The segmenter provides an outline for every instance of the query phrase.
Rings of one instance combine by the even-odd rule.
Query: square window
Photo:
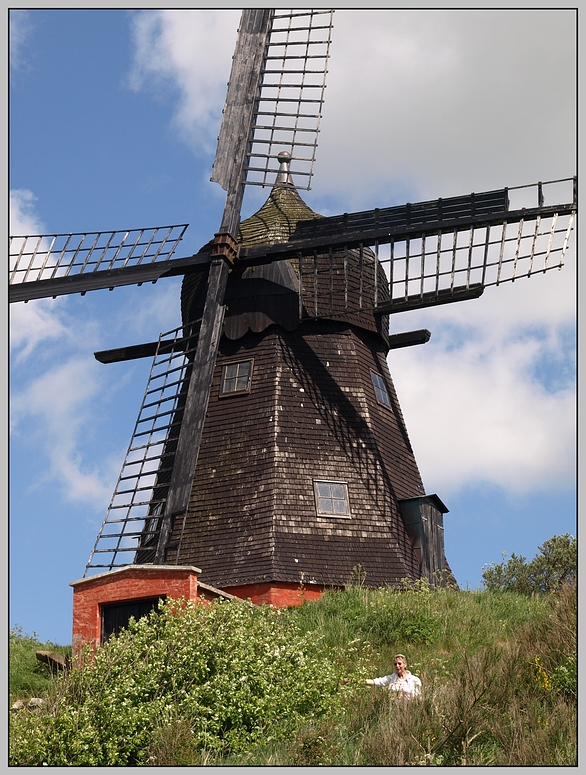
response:
[[[319,481],[314,480],[314,490],[316,502],[316,507],[318,516],[350,517],[348,493],[347,483],[343,482]]]
[[[389,396],[386,385],[382,376],[374,372],[371,372],[372,379],[376,397],[378,402],[390,408],[391,404]]]
[[[220,392],[220,396],[223,396],[250,392],[251,381],[253,365],[253,360],[231,363],[223,365]]]

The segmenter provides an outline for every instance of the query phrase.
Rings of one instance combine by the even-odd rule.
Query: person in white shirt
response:
[[[418,677],[412,674],[407,669],[407,664],[405,656],[401,654],[397,654],[393,659],[394,672],[390,675],[385,676],[373,679],[366,679],[365,684],[373,686],[383,686],[388,687],[390,692],[397,692],[401,695],[410,699],[420,695],[422,686],[421,681]]]

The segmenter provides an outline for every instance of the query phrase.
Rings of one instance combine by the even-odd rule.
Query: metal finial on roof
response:
[[[294,185],[293,179],[290,173],[290,162],[292,157],[290,153],[286,151],[281,151],[277,156],[280,166],[275,182],[276,184],[283,183]]]

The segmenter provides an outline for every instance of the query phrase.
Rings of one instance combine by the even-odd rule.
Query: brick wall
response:
[[[110,572],[72,582],[73,592],[73,624],[72,641],[73,653],[77,652],[83,644],[89,643],[95,646],[99,645],[101,634],[101,606],[106,603],[121,602],[163,596],[196,600],[198,595],[197,576],[202,572],[197,568],[190,566],[147,566],[131,565]]]
[[[322,585],[313,585],[301,586],[297,584],[282,582],[268,582],[230,587],[223,590],[241,599],[249,599],[256,604],[269,604],[278,608],[292,606],[297,606],[305,602],[319,599],[326,587]]]

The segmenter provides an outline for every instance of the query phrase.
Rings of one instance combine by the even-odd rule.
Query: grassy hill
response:
[[[18,765],[262,765],[515,765],[520,766],[576,765],[576,588],[566,584],[558,592],[534,595],[436,588],[421,583],[402,589],[367,590],[358,584],[344,592],[326,593],[322,599],[285,612],[241,603],[224,603],[188,608],[181,617],[169,607],[135,624],[100,650],[96,657],[59,680],[44,676],[45,686],[25,682],[31,665],[16,667],[25,651],[23,635],[11,639],[11,698],[33,693],[48,700],[40,710],[12,712],[11,763]],[[424,682],[422,698],[411,701],[391,697],[386,690],[367,687],[363,680],[391,672],[394,653],[406,654],[410,670]]]
[[[40,650],[51,651],[70,656],[71,652],[71,646],[61,646],[51,642],[45,643],[40,642],[36,633],[30,635],[23,632],[19,626],[10,631],[9,640],[9,695],[11,704],[18,700],[28,701],[33,697],[42,697],[48,690],[53,675],[49,665],[37,661],[36,652]]]

